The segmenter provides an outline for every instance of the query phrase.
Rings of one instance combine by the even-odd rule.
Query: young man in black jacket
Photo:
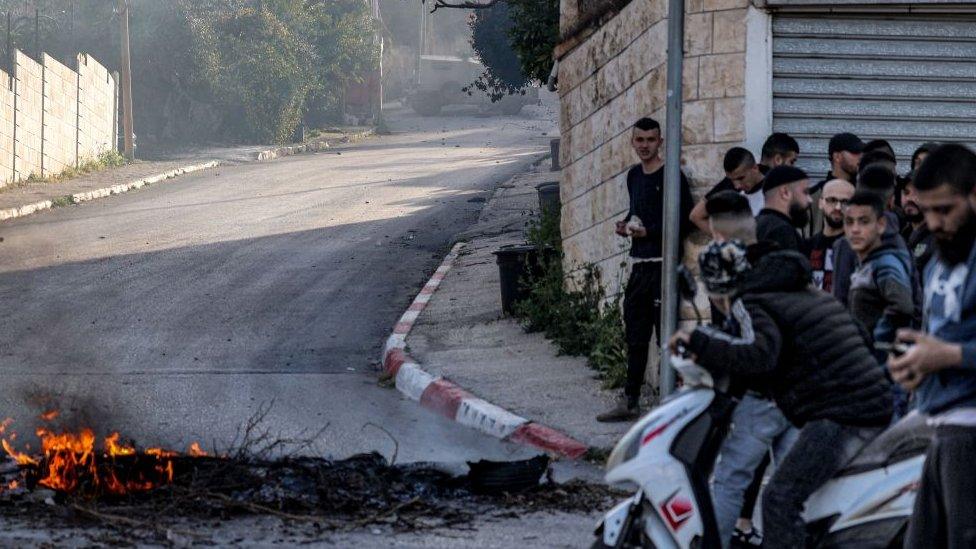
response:
[[[738,294],[746,311],[739,319],[741,335],[736,338],[708,327],[698,327],[693,333],[679,332],[671,338],[672,350],[682,341],[700,365],[712,371],[744,378],[747,384],[772,397],[789,421],[801,429],[796,442],[777,468],[763,496],[764,548],[805,548],[806,531],[801,515],[806,499],[837,472],[850,458],[889,424],[892,416],[891,385],[871,353],[866,332],[834,298],[812,287],[810,264],[801,254],[791,251],[774,251],[750,260],[754,268],[743,276]]]
[[[627,185],[630,207],[626,218],[616,224],[616,234],[631,239],[630,257],[632,265],[631,274],[626,287],[624,302],[624,317],[628,350],[628,371],[624,397],[614,408],[596,417],[598,421],[607,422],[636,420],[640,415],[639,400],[649,354],[652,331],[660,344],[661,293],[663,250],[664,162],[659,153],[662,142],[660,124],[651,118],[643,118],[636,123],[632,131],[632,145],[641,162],[633,167],[628,174]],[[682,172],[680,182],[680,219],[682,223],[680,237],[683,241],[690,228],[689,214],[693,205],[693,199],[686,178]]]

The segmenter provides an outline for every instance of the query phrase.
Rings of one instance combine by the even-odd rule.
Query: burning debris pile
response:
[[[541,510],[590,511],[606,507],[616,495],[607,488],[576,481],[561,485],[539,482],[549,463],[545,457],[518,463],[515,469],[493,467],[487,462],[472,465],[470,475],[456,476],[428,464],[392,465],[376,452],[339,460],[304,457],[269,459],[240,451],[225,455],[209,455],[193,443],[186,454],[158,448],[139,449],[115,432],[99,441],[93,431],[63,432],[42,427],[35,430],[41,446],[35,454],[26,446],[19,448],[9,420],[3,423],[0,441],[11,459],[9,466],[0,468],[4,486],[0,493],[0,516],[26,516],[43,510],[47,517],[77,524],[79,517],[121,528],[159,534],[181,520],[221,520],[238,516],[275,516],[285,520],[310,524],[317,529],[347,531],[373,524],[385,524],[399,531],[466,524],[477,516]],[[510,492],[505,489],[506,478],[512,481]]]
[[[0,423],[0,443],[5,451],[17,464],[17,478],[6,480],[6,490],[45,488],[60,493],[87,497],[120,496],[147,491],[174,483],[175,461],[179,453],[159,448],[150,448],[140,451],[131,443],[123,442],[118,432],[111,433],[98,444],[96,434],[90,429],[84,428],[76,432],[52,430],[48,427],[38,427],[35,433],[40,442],[40,453],[36,455],[29,454],[30,446],[26,445],[23,452],[15,448],[17,437],[16,432],[8,432],[13,420],[9,418]],[[200,457],[208,455],[194,442],[187,451],[191,457]],[[41,421],[50,422],[58,417],[58,411],[50,411],[40,416]]]

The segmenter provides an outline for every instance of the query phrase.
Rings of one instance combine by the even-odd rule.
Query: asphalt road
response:
[[[472,224],[490,189],[544,154],[555,129],[553,110],[535,106],[518,117],[482,118],[471,113],[425,119],[402,114],[392,116],[392,134],[328,152],[273,161],[226,166],[139,191],[0,224],[0,414],[15,418],[14,429],[28,432],[29,420],[50,404],[62,408],[65,424],[87,424],[101,431],[118,430],[142,444],[181,447],[199,439],[206,447],[226,448],[246,420],[273,403],[262,425],[273,433],[306,438],[324,428],[308,451],[340,457],[374,449],[391,456],[398,444],[398,461],[500,458],[524,452],[437,417],[377,383],[375,362],[390,328],[449,247],[453,236]]]

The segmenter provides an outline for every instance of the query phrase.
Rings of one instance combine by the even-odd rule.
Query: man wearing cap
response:
[[[829,141],[828,150],[830,169],[825,179],[819,182],[811,189],[811,193],[818,193],[826,183],[834,179],[841,179],[855,184],[861,155],[865,147],[864,142],[854,134],[845,132],[834,135]]]
[[[757,217],[757,237],[759,241],[767,241],[777,244],[781,249],[799,251],[804,247],[797,229],[807,225],[811,200],[809,189],[809,178],[803,170],[790,166],[780,166],[768,172],[763,184],[765,207]]]
[[[830,169],[825,178],[817,183],[810,189],[810,193],[814,198],[811,208],[810,215],[809,234],[813,234],[820,230],[821,213],[819,206],[819,195],[826,183],[835,179],[842,179],[856,185],[859,162],[866,146],[864,142],[854,134],[845,132],[834,135],[830,140],[828,146],[828,157],[830,164]]]

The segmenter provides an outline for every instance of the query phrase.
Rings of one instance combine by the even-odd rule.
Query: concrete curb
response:
[[[187,166],[150,176],[131,182],[63,196],[52,200],[45,200],[17,207],[0,210],[0,221],[22,217],[58,206],[63,206],[85,202],[126,192],[183,175],[219,166],[220,162],[215,160],[201,164]]]
[[[256,160],[261,161],[265,161],[287,156],[312,152],[317,152],[328,149],[337,144],[344,144],[359,141],[375,134],[375,128],[364,131],[347,135],[337,141],[322,140],[298,145],[293,145],[277,147],[266,149],[257,153]]]
[[[589,448],[584,444],[553,429],[530,421],[473,395],[451,381],[428,374],[406,351],[406,338],[417,319],[453,265],[464,245],[460,243],[455,245],[395,326],[384,347],[382,358],[383,371],[394,379],[398,390],[421,405],[451,420],[500,439],[531,446],[562,457],[577,459],[583,456]]]

